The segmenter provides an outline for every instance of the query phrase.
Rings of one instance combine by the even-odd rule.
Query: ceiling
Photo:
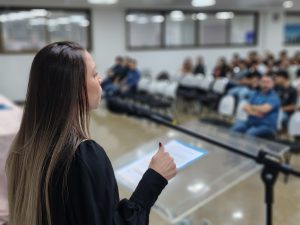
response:
[[[191,0],[118,0],[118,3],[115,5],[106,6],[100,5],[89,5],[86,0],[0,0],[0,6],[36,6],[67,7],[79,7],[102,8],[107,7],[130,8],[150,8],[155,9],[160,8],[167,9],[171,9],[182,8],[180,9],[192,8],[191,4]],[[282,4],[284,0],[216,0],[216,5],[211,7],[200,8],[206,10],[225,9],[238,10],[258,10],[279,9],[283,9]],[[294,4],[293,8],[288,10],[300,10],[300,0],[293,0]]]

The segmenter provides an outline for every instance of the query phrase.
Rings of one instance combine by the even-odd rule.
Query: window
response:
[[[0,52],[6,53],[11,52],[34,52],[49,43],[57,41],[74,41],[79,43],[84,47],[90,49],[90,19],[89,11],[83,10],[75,10],[73,11],[69,10],[35,9],[23,9],[1,10],[0,8]]]
[[[300,13],[288,13],[290,14],[286,14],[285,20],[284,31],[284,35],[285,43],[288,44],[300,44]]]
[[[129,46],[134,47],[142,47],[146,48],[151,47],[160,47],[161,45],[161,28],[160,24],[164,21],[164,17],[162,15],[149,13],[148,14],[144,13],[132,13],[127,15],[126,19],[129,24],[129,31],[130,35],[129,40]]]
[[[1,25],[1,31],[3,51],[8,52],[27,51],[39,49],[41,47],[46,44],[46,31],[45,18],[41,17],[41,15],[45,16],[46,11],[40,10],[24,11],[20,11],[2,12],[0,17]]]
[[[229,42],[227,40],[228,21],[226,20],[222,20],[215,18],[215,15],[208,15],[206,19],[201,21],[199,24],[199,41],[200,45],[223,45]]]
[[[240,14],[242,15],[235,15],[233,19],[232,20],[230,30],[230,43],[233,44],[246,44],[244,45],[250,44],[254,44],[255,42],[256,37],[255,28],[255,15],[246,15]]]
[[[201,16],[198,15],[198,17],[203,19],[199,22],[199,41],[200,45],[251,45],[255,44],[256,40],[255,23],[255,14],[241,14],[230,12],[221,12],[213,14],[209,14],[200,13]]]
[[[195,22],[192,18],[192,14],[185,14],[181,11],[173,11],[166,16],[166,35],[165,40],[166,46],[186,46],[195,45]]]
[[[127,49],[136,49],[171,48],[192,47],[249,45],[255,45],[257,41],[257,24],[258,14],[255,12],[204,12],[177,10],[169,11],[165,10],[155,11],[133,11],[129,10],[126,12],[127,36]]]

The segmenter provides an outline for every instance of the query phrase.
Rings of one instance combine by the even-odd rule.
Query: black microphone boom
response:
[[[127,101],[119,97],[113,96],[112,96],[106,99],[106,105],[109,110],[114,113],[123,114],[140,118],[153,119],[151,118],[155,117],[160,120],[162,120],[174,124],[176,123],[174,119],[172,117],[165,115],[160,114],[156,112],[153,112],[141,106],[137,106],[136,104],[127,102]]]

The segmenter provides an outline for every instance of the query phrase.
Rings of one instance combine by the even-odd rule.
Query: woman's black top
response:
[[[76,151],[75,155],[68,171],[65,188],[63,188],[63,176],[62,170],[57,169],[53,177],[50,188],[50,201],[52,224],[55,225],[117,225],[121,224],[136,225],[145,225],[149,223],[149,217],[150,209],[153,205],[161,192],[167,184],[167,180],[155,171],[151,169],[147,170],[129,200],[125,199],[121,201],[119,199],[118,189],[112,166],[110,161],[102,147],[93,141],[89,140],[80,144]]]

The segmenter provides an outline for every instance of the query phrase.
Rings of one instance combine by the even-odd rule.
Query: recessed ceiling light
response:
[[[292,8],[294,5],[293,1],[284,1],[283,3],[283,7],[286,8]]]
[[[219,12],[217,13],[216,14],[216,18],[219,19],[225,19],[223,20],[227,19],[230,19],[234,18],[234,13],[232,12]]]
[[[89,2],[87,3],[94,4],[106,4],[107,5],[111,4],[115,4],[119,1],[117,0],[86,0]]]
[[[214,0],[192,0],[191,4],[193,5],[191,6],[198,7],[206,7],[211,6],[216,4],[216,1]]]
[[[170,16],[171,20],[176,21],[183,21],[185,17],[183,12],[178,10],[174,10],[176,11],[172,11],[170,14]]]

